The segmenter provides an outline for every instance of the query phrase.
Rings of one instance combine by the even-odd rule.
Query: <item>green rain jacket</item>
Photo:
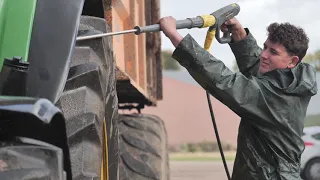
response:
[[[235,73],[228,69],[223,62],[216,58],[204,49],[194,40],[190,34],[187,34],[173,52],[172,57],[177,60],[204,89],[242,118],[238,129],[237,152],[232,174],[232,180],[296,180],[300,179],[300,161],[301,155],[305,147],[301,137],[303,130],[307,108],[311,97],[317,93],[316,74],[314,67],[305,63],[300,63],[295,67],[291,69],[279,69],[268,72],[263,75],[258,75],[257,72],[259,65],[259,58],[261,51],[250,31],[246,29],[247,33],[247,37],[241,41],[229,44],[236,58],[240,72]]]

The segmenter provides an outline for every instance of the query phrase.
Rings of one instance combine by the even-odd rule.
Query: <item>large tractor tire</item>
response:
[[[161,119],[153,115],[139,114],[128,114],[130,115],[121,114],[119,117],[119,143],[120,157],[119,172],[120,180],[169,180],[169,164],[167,148],[167,135],[164,123]]]
[[[64,91],[57,104],[63,112],[66,118],[67,134],[70,151],[73,179],[101,179],[99,178],[107,179],[108,175],[110,180],[118,180],[118,128],[117,124],[118,110],[118,102],[116,88],[115,64],[112,51],[111,41],[110,37],[101,38],[79,41],[77,42]],[[109,32],[110,30],[104,19],[93,17],[83,16],[81,18],[78,35],[86,35]]]

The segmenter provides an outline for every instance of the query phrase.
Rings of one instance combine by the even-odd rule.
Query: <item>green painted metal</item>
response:
[[[8,58],[12,59],[14,55],[15,56],[21,56],[24,61],[28,61],[29,46],[32,32],[33,22],[37,1],[38,0],[0,0],[0,70],[2,69],[4,58]]]

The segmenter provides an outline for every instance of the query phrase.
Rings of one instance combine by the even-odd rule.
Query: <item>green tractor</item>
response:
[[[119,109],[141,108],[145,106],[156,106],[156,101],[162,98],[161,81],[161,64],[159,40],[153,37],[159,37],[159,33],[141,36],[144,46],[139,49],[133,49],[127,48],[122,54],[116,40],[111,37],[107,37],[76,41],[77,37],[110,32],[117,28],[116,20],[116,13],[122,7],[129,12],[132,7],[125,5],[135,3],[142,7],[136,11],[144,15],[142,22],[146,24],[152,24],[159,18],[159,14],[151,15],[156,8],[154,4],[159,2],[154,0],[129,0],[14,0],[0,0],[0,93],[0,180],[32,180],[36,179],[57,180],[85,179],[124,180],[134,179],[141,180],[169,180],[169,172],[166,131],[163,121],[156,116],[138,113],[121,114]],[[139,71],[121,67],[131,67],[130,62],[139,60],[122,55],[132,51],[142,53],[144,69],[138,79],[133,75],[133,71]],[[129,22],[128,18],[122,20],[121,24]],[[109,17],[107,12],[114,12],[113,16]],[[124,57],[127,59],[120,59],[116,57]]]

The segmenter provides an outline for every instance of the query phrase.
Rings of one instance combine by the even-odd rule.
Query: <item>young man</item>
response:
[[[268,36],[263,49],[259,48],[254,38],[248,29],[244,29],[235,17],[226,23],[232,27],[232,37],[233,41],[229,44],[236,58],[240,71],[235,73],[230,70],[218,59],[202,48],[189,34],[183,37],[176,30],[176,20],[170,16],[160,19],[159,23],[163,32],[171,41],[176,48],[172,55],[181,65],[185,67],[196,81],[213,96],[227,106],[242,118],[239,126],[237,152],[232,175],[232,180],[295,180],[300,179],[300,158],[305,146],[301,138],[307,108],[311,97],[317,93],[316,74],[315,68],[301,61],[305,55],[308,48],[308,38],[303,30],[288,23],[282,24],[273,23],[267,28]],[[225,24],[222,28],[225,32]]]

